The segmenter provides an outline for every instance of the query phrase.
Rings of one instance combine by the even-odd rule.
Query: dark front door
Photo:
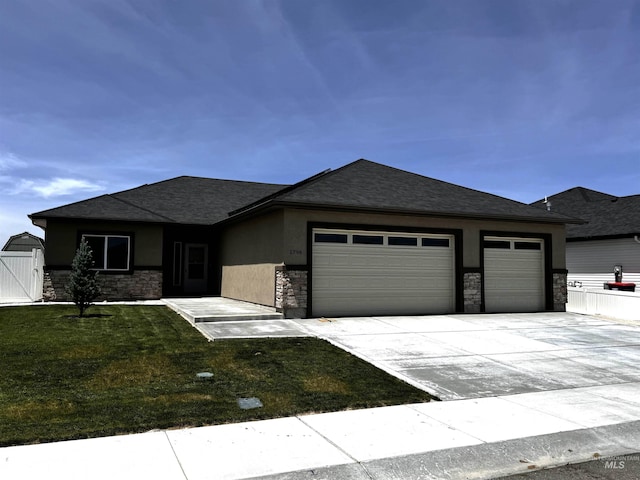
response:
[[[184,292],[192,294],[206,293],[207,287],[207,268],[208,248],[206,244],[186,244],[185,248],[184,271]]]

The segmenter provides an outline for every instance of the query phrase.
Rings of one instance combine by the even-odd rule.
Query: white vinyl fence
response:
[[[594,315],[601,315],[613,318],[628,320],[636,320],[640,321],[640,292],[628,292],[611,290],[599,289],[568,287],[568,296],[567,311],[575,313]]]
[[[30,252],[22,252],[0,251],[0,303],[28,302],[42,299],[43,285],[43,270],[44,258],[42,250],[38,249],[34,249]]]

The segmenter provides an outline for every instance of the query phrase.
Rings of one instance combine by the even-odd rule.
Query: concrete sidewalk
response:
[[[157,431],[141,434],[5,448],[0,449],[0,479],[137,479],[144,478],[179,480],[271,478],[298,479],[481,479],[526,472],[541,468],[585,461],[600,457],[629,454],[640,450],[640,383],[593,387],[556,392],[542,392],[508,396],[376,408],[180,430]]]

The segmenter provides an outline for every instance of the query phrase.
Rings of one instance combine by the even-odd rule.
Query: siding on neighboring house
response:
[[[622,238],[618,239],[609,239],[567,242],[567,264],[569,285],[573,285],[579,281],[582,287],[589,288],[603,288],[603,283],[614,281],[614,265],[623,265],[623,281],[636,283],[640,288],[640,244],[635,242],[633,238]]]

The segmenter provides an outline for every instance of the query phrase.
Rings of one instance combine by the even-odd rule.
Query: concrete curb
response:
[[[640,447],[640,421],[627,423],[511,440],[428,452],[413,455],[379,459],[365,462],[264,476],[255,478],[261,480],[331,480],[335,479],[352,480],[437,480],[445,478],[449,480],[483,480],[524,473],[571,464],[575,464],[608,457],[626,455],[636,452]]]

